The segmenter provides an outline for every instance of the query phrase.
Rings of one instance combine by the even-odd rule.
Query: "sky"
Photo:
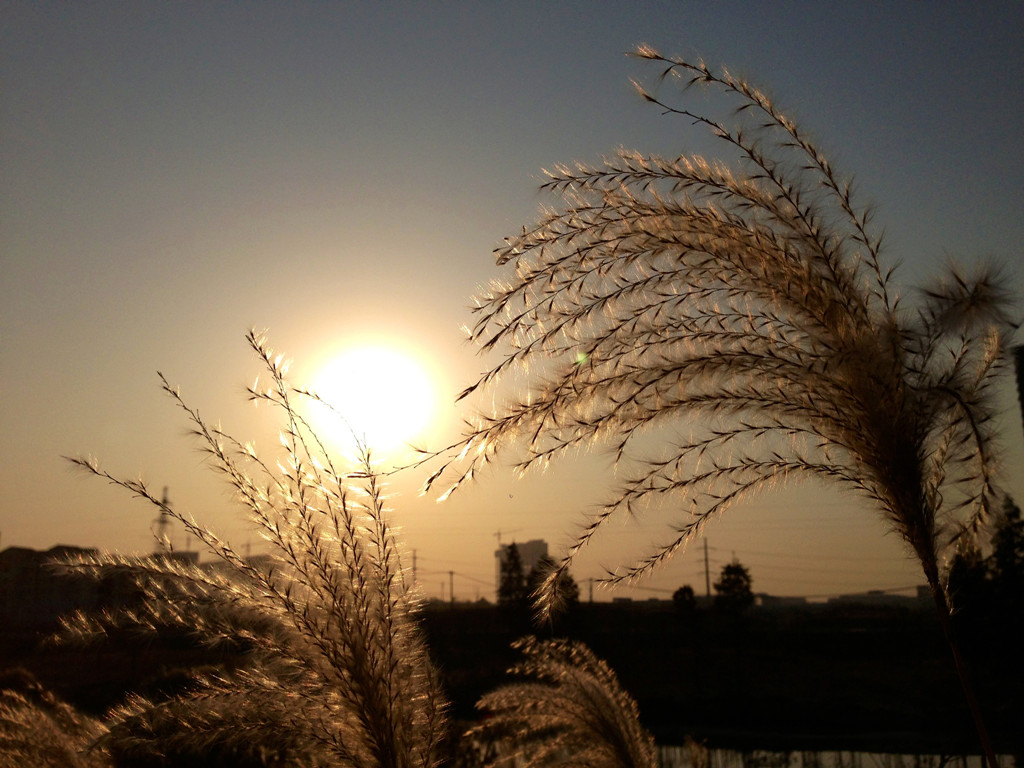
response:
[[[909,289],[950,260],[999,259],[1022,276],[1024,173],[1024,6],[1018,3],[755,3],[675,2],[358,3],[4,3],[0,29],[0,547],[68,544],[132,551],[151,550],[153,510],[71,467],[65,455],[94,455],[114,474],[142,478],[241,548],[260,551],[222,482],[209,471],[155,374],[160,370],[204,416],[272,451],[275,427],[244,395],[260,368],[243,341],[248,328],[267,329],[271,345],[291,359],[293,380],[303,384],[347,345],[373,343],[400,348],[427,369],[440,403],[426,441],[434,449],[456,436],[464,412],[454,396],[493,363],[464,342],[473,297],[500,276],[492,249],[537,216],[543,167],[576,160],[596,162],[621,146],[665,155],[716,150],[689,126],[643,103],[629,83],[653,72],[625,54],[640,44],[726,66],[765,89],[816,138],[842,175],[854,175],[863,200],[876,206],[898,285]],[[496,544],[543,537],[556,555],[609,487],[610,460],[594,453],[519,480],[499,468],[442,505],[414,493],[422,477],[397,476],[392,487],[394,515],[427,596],[448,596],[451,570],[456,599],[492,598]],[[924,581],[900,542],[863,501],[824,487],[781,489],[730,511],[705,531],[712,579],[735,556],[751,570],[755,592],[814,596],[911,586]],[[614,525],[573,568],[585,595],[601,568],[642,554],[664,529],[665,516]],[[704,548],[700,541],[638,587],[596,592],[595,599],[668,597],[683,583],[704,590]],[[1022,417],[1009,379],[1001,400],[1006,488],[1024,500]],[[195,546],[177,529],[176,547]]]

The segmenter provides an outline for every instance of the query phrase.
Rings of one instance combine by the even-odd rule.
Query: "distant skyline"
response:
[[[368,340],[401,346],[425,365],[443,402],[427,447],[438,448],[454,437],[465,410],[453,406],[454,396],[487,366],[462,339],[473,296],[503,273],[493,263],[492,248],[538,215],[541,168],[576,160],[594,162],[621,146],[661,154],[717,151],[688,125],[641,102],[628,81],[655,73],[624,54],[644,41],[669,54],[696,55],[745,75],[800,121],[877,212],[898,286],[909,292],[948,260],[998,259],[1012,271],[1014,288],[1023,296],[1024,102],[1024,6],[1016,3],[735,4],[666,2],[466,3],[5,3],[0,32],[0,547],[71,545],[145,551],[152,547],[150,508],[72,470],[62,456],[91,453],[115,474],[139,475],[243,549],[261,545],[240,523],[226,487],[205,466],[154,374],[161,370],[205,416],[270,452],[276,440],[264,413],[245,403],[244,388],[260,370],[242,340],[249,327],[267,328],[272,345],[292,360],[295,383],[305,383],[341,348]],[[874,511],[855,498],[816,485],[769,493],[726,514],[706,529],[713,575],[734,556],[750,568],[756,592],[813,596],[917,585],[924,579]],[[395,513],[428,595],[439,595],[453,569],[458,598],[492,594],[496,540],[545,538],[555,556],[582,515],[603,499],[610,460],[598,452],[519,481],[498,470],[442,505],[415,494],[423,474],[397,479]],[[641,554],[662,529],[660,519],[623,523],[607,531],[573,571],[581,587],[606,564]],[[703,550],[700,542],[644,583],[601,595],[664,596],[686,582],[703,594]],[[1006,488],[1024,501],[1024,429],[1011,375],[1002,398]]]

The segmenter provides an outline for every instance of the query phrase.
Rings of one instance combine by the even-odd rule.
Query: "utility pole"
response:
[[[589,602],[593,604],[593,584],[594,580],[592,576],[589,579]]]
[[[172,551],[168,534],[168,529],[170,525],[170,517],[167,510],[169,505],[168,492],[166,485],[163,489],[163,493],[161,502],[162,508],[157,519],[153,523],[153,532],[157,540],[157,553],[166,553]]]
[[[706,537],[703,542],[704,548],[705,573],[706,587],[706,596],[710,601],[710,577],[708,553],[708,545]]]
[[[450,569],[449,574],[449,588],[450,604],[454,605],[454,590],[453,583],[454,571]]]

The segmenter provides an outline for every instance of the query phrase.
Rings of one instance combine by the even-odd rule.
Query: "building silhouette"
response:
[[[68,577],[51,563],[79,555],[95,555],[98,550],[64,545],[58,545],[44,551],[21,547],[10,547],[0,552],[0,626],[11,629],[36,629],[54,626],[61,616],[79,609],[95,609],[99,604],[99,594],[95,583],[87,579]]]

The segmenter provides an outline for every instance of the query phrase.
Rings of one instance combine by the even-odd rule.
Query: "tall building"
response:
[[[496,593],[501,581],[502,567],[506,561],[509,549],[512,545],[516,546],[522,565],[524,574],[528,574],[541,560],[548,557],[548,545],[545,540],[535,539],[520,543],[516,542],[506,545],[500,545],[495,552],[496,567],[495,576],[495,587]]]

